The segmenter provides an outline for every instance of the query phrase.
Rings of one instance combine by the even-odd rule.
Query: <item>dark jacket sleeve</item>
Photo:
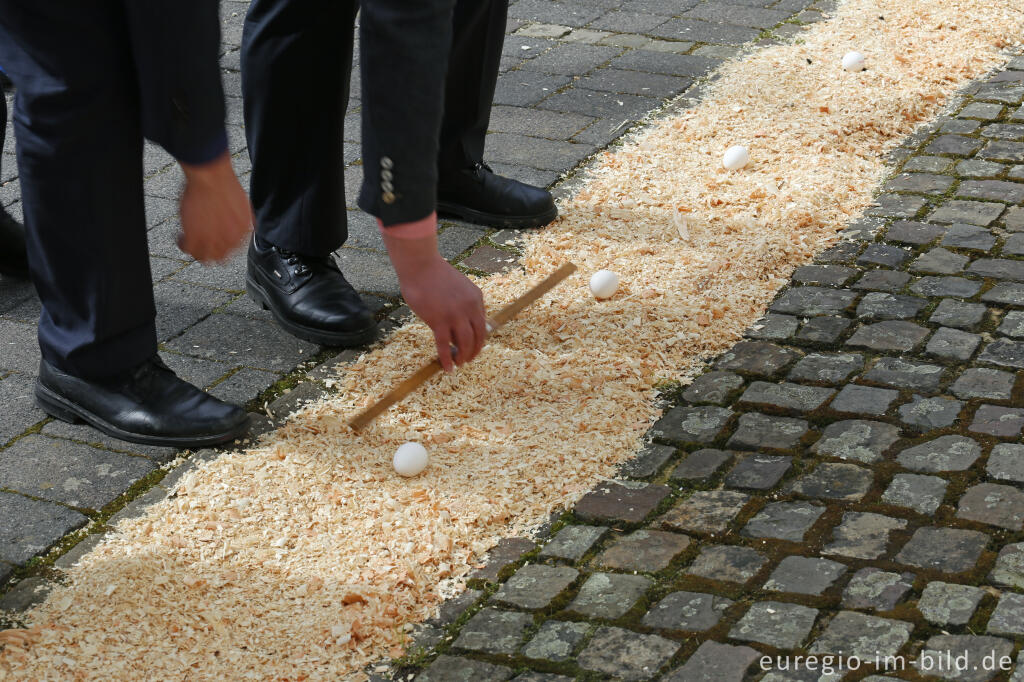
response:
[[[143,134],[149,139],[163,147],[179,161],[194,164],[204,163],[218,157],[227,147],[224,98],[219,65],[219,3],[214,0],[134,0],[125,3],[142,107]]]
[[[452,37],[452,14],[455,0],[363,0],[361,7],[360,39],[362,94],[362,133],[364,178],[359,198],[359,207],[380,218],[385,226],[422,219],[436,209],[437,163],[445,78]]]

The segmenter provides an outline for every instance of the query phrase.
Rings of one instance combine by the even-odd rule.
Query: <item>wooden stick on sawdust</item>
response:
[[[392,406],[406,397],[442,369],[439,361],[436,357],[387,393],[375,403],[348,421],[353,430],[359,431]],[[577,270],[574,264],[567,262],[527,292],[510,303],[490,319],[488,334],[492,333],[512,319],[517,314],[544,295]]]

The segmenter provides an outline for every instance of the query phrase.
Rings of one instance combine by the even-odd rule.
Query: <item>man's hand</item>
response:
[[[201,165],[180,164],[186,176],[186,183],[180,204],[180,213],[182,232],[178,244],[181,249],[201,262],[208,263],[225,260],[245,239],[252,229],[253,215],[250,203],[231,166],[230,155],[226,152],[215,160]]]
[[[393,265],[398,275],[402,295],[409,306],[434,332],[439,360],[445,371],[452,371],[455,365],[462,365],[472,360],[482,348],[487,334],[485,310],[482,293],[468,278],[453,267],[439,254],[436,235],[414,239],[389,236],[387,227],[382,233]],[[458,351],[453,355],[450,349],[453,344]]]

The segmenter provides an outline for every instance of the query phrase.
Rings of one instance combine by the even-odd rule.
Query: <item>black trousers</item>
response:
[[[210,73],[217,79],[216,53],[218,24],[216,3],[175,1],[177,10],[166,14],[196,28],[190,36],[182,35],[173,21],[159,22],[146,12],[158,3],[114,0],[0,0],[0,62],[17,87],[13,115],[30,272],[43,306],[37,333],[43,358],[57,368],[83,378],[98,379],[132,368],[156,353],[155,310],[148,255],[143,190],[143,134],[163,143],[184,133],[163,115],[162,105],[172,99],[154,91],[174,79],[163,68],[173,62],[178,69],[182,61],[168,58],[160,44],[188,43],[194,56],[210,63]],[[220,111],[219,132],[223,136],[223,101],[218,80],[215,91],[208,94],[212,119]],[[212,34],[200,35],[199,26],[208,26]],[[196,12],[206,20],[192,24]],[[193,87],[210,91],[204,81]]]
[[[347,237],[343,149],[343,123],[348,103],[357,0],[253,0],[244,25],[241,64],[247,141],[252,163],[250,193],[256,214],[256,234],[274,245],[308,255],[323,256],[339,248]],[[483,160],[484,143],[499,67],[509,0],[456,0],[453,19],[453,40],[449,59],[438,163],[441,182],[448,173]]]

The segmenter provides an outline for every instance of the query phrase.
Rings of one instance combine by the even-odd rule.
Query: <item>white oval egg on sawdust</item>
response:
[[[602,299],[610,298],[617,290],[619,283],[619,276],[614,272],[606,269],[602,269],[594,273],[590,278],[589,285],[591,291],[595,298]]]
[[[845,70],[851,72],[858,72],[864,70],[866,60],[864,55],[856,51],[852,51],[843,56],[842,65]]]
[[[393,459],[393,466],[395,470],[399,475],[407,477],[415,476],[422,472],[427,466],[429,462],[429,457],[425,448],[420,444],[416,442],[407,442],[400,446],[395,453]]]
[[[739,145],[735,145],[728,148],[723,156],[722,163],[723,167],[730,171],[734,171],[742,169],[749,162],[750,158],[749,152],[746,147]]]

